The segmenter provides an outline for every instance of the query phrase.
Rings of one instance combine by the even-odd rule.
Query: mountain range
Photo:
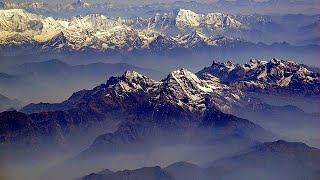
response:
[[[0,113],[0,133],[1,146],[9,151],[3,152],[5,159],[16,158],[31,158],[47,149],[51,151],[65,151],[76,145],[78,154],[59,165],[56,169],[49,171],[47,176],[54,177],[68,167],[74,167],[74,173],[79,168],[87,168],[85,172],[90,172],[86,165],[99,159],[97,167],[101,168],[104,161],[111,157],[134,152],[136,156],[141,153],[152,152],[160,148],[181,146],[194,146],[203,151],[202,156],[208,156],[208,149],[223,151],[225,156],[245,151],[253,147],[258,146],[253,152],[254,156],[260,153],[259,146],[263,142],[272,141],[280,138],[277,129],[267,130],[260,126],[271,122],[277,124],[283,123],[286,127],[298,120],[274,122],[267,118],[266,122],[262,121],[260,116],[273,118],[272,113],[279,113],[287,120],[294,112],[296,117],[302,117],[308,125],[313,126],[317,123],[317,115],[311,115],[294,106],[271,106],[254,94],[264,92],[271,99],[276,95],[296,98],[301,96],[308,100],[310,104],[316,102],[319,95],[319,73],[314,72],[304,65],[288,61],[274,59],[268,62],[253,60],[243,65],[235,64],[230,62],[222,63],[214,62],[211,67],[207,67],[195,74],[184,68],[170,72],[163,80],[153,80],[134,71],[127,71],[122,76],[109,78],[107,82],[92,89],[75,92],[70,98],[60,103],[51,103],[30,104],[24,107],[19,111],[8,111]],[[132,173],[132,178],[146,175],[152,179],[159,176],[171,179],[173,175],[158,167],[132,171],[117,172],[106,175],[110,178],[125,177]],[[19,150],[10,151],[13,147],[18,147],[24,151],[30,153],[28,157],[18,157]],[[221,169],[224,164],[219,161],[210,172],[214,172]],[[229,177],[228,171],[221,171],[220,177]],[[253,84],[256,88],[248,88],[242,84]],[[211,162],[224,156],[210,157]],[[305,172],[317,173],[308,167]],[[269,144],[262,144],[262,149],[268,148]],[[236,116],[244,117],[250,117],[250,121]],[[267,173],[270,167],[263,167]],[[239,168],[235,163],[230,167]],[[72,177],[80,175],[71,173]],[[284,144],[285,148],[292,145]]]
[[[212,66],[205,68],[199,72],[198,71],[198,76],[207,73],[217,77],[222,81],[229,84],[232,88],[237,89],[241,89],[249,91],[264,92],[264,91],[270,93],[273,91],[278,92],[290,92],[308,94],[319,94],[320,81],[319,77],[319,73],[310,71],[304,66],[291,61],[286,61],[274,59],[270,61],[249,60],[251,61],[246,64],[242,65],[231,63],[233,62],[219,63],[213,62]]]
[[[0,2],[0,179],[95,180],[139,180],[178,180],[245,179],[280,180],[320,179],[320,142],[319,136],[320,98],[320,70],[319,66],[320,46],[319,41],[320,3],[316,0],[219,0],[214,2],[184,1],[154,3],[138,1],[129,3],[78,0],[66,3],[26,1],[20,2]]]
[[[204,126],[220,126],[210,121],[215,116],[222,118],[221,122],[227,123],[223,126],[230,124],[228,122],[240,123],[256,132],[259,127],[245,120],[238,119],[230,115],[224,114],[214,106],[218,106],[222,109],[227,109],[232,105],[230,102],[237,102],[239,98],[238,94],[233,94],[229,88],[219,83],[216,79],[211,76],[207,76],[206,79],[200,79],[190,72],[184,69],[171,72],[167,78],[162,81],[155,81],[139,74],[135,72],[126,72],[123,76],[110,78],[107,82],[91,90],[85,90],[75,93],[66,101],[60,104],[53,104],[48,107],[55,106],[53,110],[61,107],[62,111],[51,111],[35,113],[28,115],[14,111],[1,113],[3,126],[2,132],[3,143],[29,144],[31,139],[36,144],[42,141],[40,137],[46,133],[45,137],[51,137],[53,142],[59,143],[64,139],[64,135],[69,134],[73,129],[77,131],[83,126],[87,128],[94,124],[94,120],[109,123],[116,120],[125,122],[113,135],[106,134],[96,140],[93,147],[103,142],[110,142],[119,143],[135,141],[146,136],[150,137],[153,133],[167,131],[173,128],[192,128]],[[14,137],[10,129],[6,129],[7,125],[16,122],[21,122],[16,128],[26,128],[23,132],[29,132],[30,136],[19,135],[20,129]],[[135,135],[125,131],[128,126],[134,129],[138,128],[143,131]],[[234,131],[230,128],[231,133],[244,133],[245,129],[236,129]],[[156,132],[144,132],[144,128],[148,129],[150,126],[155,128]],[[127,118],[123,116],[122,112],[127,112]],[[53,130],[47,131],[47,124]],[[22,110],[29,109],[34,109],[29,106]],[[246,132],[246,136],[254,132]],[[81,116],[81,121],[76,120]],[[41,105],[31,105],[36,107]],[[17,121],[18,117],[22,121]],[[42,119],[47,119],[44,121],[39,121]]]
[[[280,141],[262,143],[244,153],[215,161],[205,167],[198,166],[198,165],[186,162],[177,162],[168,166],[163,168],[155,167],[142,168],[134,170],[128,170],[113,172],[107,169],[97,173],[92,173],[80,179],[85,180],[95,180],[124,179],[139,179],[141,178],[151,180],[161,179],[168,180],[192,180],[196,179],[201,180],[206,180],[215,178],[224,179],[232,179],[238,176],[245,177],[249,179],[254,179],[258,177],[264,179],[302,179],[300,178],[317,179],[319,176],[319,164],[318,162],[320,153],[319,149],[310,147],[302,143]],[[277,173],[272,173],[269,171],[276,171]]]
[[[91,90],[83,90],[75,93],[67,100],[61,103],[51,104],[32,104],[20,109],[24,113],[32,113],[29,115],[14,111],[1,113],[4,125],[12,122],[9,117],[21,117],[21,124],[17,126],[33,133],[32,137],[20,135],[11,136],[12,132],[8,129],[1,130],[5,143],[16,143],[32,141],[36,143],[36,139],[45,132],[57,143],[67,134],[71,131],[94,125],[93,121],[110,123],[110,120],[124,122],[114,134],[104,134],[96,140],[92,147],[105,143],[121,143],[134,141],[157,132],[161,134],[162,128],[166,130],[177,126],[190,127],[213,126],[221,126],[211,121],[213,117],[223,118],[224,126],[230,122],[242,124],[257,133],[253,124],[222,113],[221,111],[231,113],[240,107],[245,107],[251,103],[255,103],[254,98],[247,94],[253,90],[258,92],[279,93],[283,91],[295,95],[301,95],[301,90],[305,90],[307,96],[311,93],[315,96],[319,95],[319,74],[313,72],[294,62],[282,61],[275,59],[269,62],[255,60],[245,65],[237,65],[230,62],[224,63],[215,63],[210,67],[199,72],[197,76],[186,69],[182,69],[171,72],[166,78],[160,81],[156,81],[133,71],[126,72],[123,76],[110,78],[106,84],[102,84]],[[249,135],[253,133],[239,127],[229,132]],[[143,133],[132,134],[128,137],[126,128],[139,128]],[[41,129],[44,124],[50,124],[54,130],[49,131]],[[153,126],[157,131],[148,133],[143,129]],[[240,84],[253,84],[256,88],[249,88]],[[243,71],[253,75],[243,77]],[[123,111],[127,112],[127,118],[122,115]],[[76,120],[79,116],[83,117],[81,121]],[[286,84],[278,83],[285,80]],[[44,122],[39,119],[46,119]],[[296,85],[299,89],[295,89]]]
[[[199,14],[199,15],[189,10],[180,10],[172,13],[160,15],[156,14],[154,18],[146,19],[140,18],[127,20],[119,18],[113,18],[101,15],[95,14],[84,16],[74,17],[67,20],[54,19],[50,17],[44,17],[34,14],[29,13],[24,10],[17,9],[11,10],[1,10],[2,17],[1,30],[6,32],[2,35],[1,42],[2,46],[9,45],[20,45],[38,43],[45,49],[50,48],[58,51],[71,50],[97,49],[98,51],[102,51],[106,49],[116,49],[130,51],[137,49],[144,49],[155,43],[154,41],[162,37],[173,44],[177,47],[191,47],[186,40],[195,36],[203,41],[208,45],[217,45],[224,41],[220,39],[213,39],[204,35],[199,32],[194,32],[187,36],[183,36],[171,37],[163,34],[161,31],[165,32],[174,30],[190,32],[190,30],[197,30],[194,28],[202,28],[198,25],[205,23],[206,28],[212,29],[214,31],[224,31],[228,29],[236,29],[242,27],[241,23],[233,19],[229,16],[219,13],[213,13],[206,16]],[[169,45],[163,44],[162,48],[167,49]]]
[[[84,53],[95,52],[121,52],[125,54],[129,52],[143,51],[152,52],[158,50],[168,50],[185,48],[189,49],[196,48],[221,48],[237,49],[252,48],[268,50],[271,48],[277,49],[274,44],[270,45],[259,43],[253,43],[249,41],[270,43],[289,40],[293,43],[300,39],[293,40],[301,27],[316,22],[319,16],[305,16],[298,18],[299,23],[290,23],[298,17],[284,18],[258,15],[254,16],[236,16],[219,13],[198,14],[190,10],[181,9],[170,12],[157,13],[152,17],[147,18],[139,17],[124,19],[120,17],[111,17],[98,14],[91,14],[84,16],[77,16],[66,19],[53,18],[30,13],[22,9],[10,9],[8,10],[0,10],[1,17],[0,21],[2,34],[0,37],[1,51],[2,55],[7,55],[14,54],[18,52],[25,53],[31,48],[36,52],[80,52]],[[283,47],[281,51],[294,50],[306,50],[320,47],[296,46],[298,47],[286,45],[289,47]],[[308,38],[317,38],[317,33],[308,33]],[[274,27],[279,27],[279,31],[275,32]]]

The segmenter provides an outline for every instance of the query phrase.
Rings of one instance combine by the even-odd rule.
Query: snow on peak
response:
[[[224,63],[225,66],[231,68],[235,68],[236,64],[235,65],[232,61],[228,61]]]
[[[135,71],[126,71],[124,74],[124,75],[128,80],[145,78],[146,77],[142,75]]]
[[[31,13],[29,13],[22,9],[10,9],[6,10],[0,10],[0,31],[17,32],[23,32],[29,30],[41,30],[42,25],[41,20],[41,16],[36,15]]]
[[[179,47],[189,48],[207,46],[215,46],[225,43],[233,44],[233,42],[223,39],[214,39],[202,33],[205,16],[188,10],[181,9],[175,13],[165,13],[160,16],[158,20],[151,18],[142,18],[137,22],[142,24],[138,25],[133,21],[129,19],[114,18],[97,14],[89,14],[85,16],[77,16],[66,19],[57,19],[50,17],[45,17],[30,13],[22,9],[12,9],[8,10],[0,10],[0,31],[5,31],[0,37],[0,42],[7,44],[13,44],[7,40],[17,33],[26,39],[30,39],[34,42],[38,42],[42,44],[48,44],[48,41],[53,41],[57,38],[55,36],[61,32],[63,32],[66,39],[70,42],[68,46],[69,50],[80,50],[86,48],[96,49],[103,52],[107,49],[119,49],[129,51],[136,49],[145,49],[149,48],[153,50],[168,50]],[[167,35],[161,32],[163,27],[175,31],[181,24],[182,32],[192,32],[184,35],[173,36]],[[52,47],[54,51],[60,47]],[[14,42],[20,45],[21,42]],[[50,47],[46,45],[45,49]],[[160,33],[157,28],[161,29]],[[85,3],[81,1],[77,3]],[[66,47],[61,45],[61,48]]]
[[[210,77],[205,80],[201,79],[191,72],[186,69],[182,68],[182,69],[171,72],[168,77],[164,80],[165,84],[168,84],[169,88],[170,86],[174,88],[175,88],[177,97],[179,98],[188,97],[192,99],[197,99],[197,97],[201,94],[212,93],[213,91],[217,86],[216,83],[219,82]],[[214,80],[215,86],[213,83]]]
[[[206,24],[209,30],[210,29],[220,29],[220,30],[224,29],[228,27],[228,28],[232,28],[236,29],[238,28],[242,28],[243,26],[240,22],[227,15],[220,13],[209,13],[208,15],[207,13],[205,20],[206,20]]]
[[[190,29],[195,30],[223,31],[229,29],[239,29],[244,28],[244,25],[230,16],[220,13],[210,13],[206,15],[197,13],[190,10],[184,9],[180,9],[169,13],[156,13],[149,23],[148,27],[153,28],[159,28],[157,29],[172,31],[172,28],[177,29],[180,31],[185,32]]]
[[[200,15],[190,10],[180,9],[177,14],[176,19],[176,24],[178,28],[192,27],[196,27],[199,26],[203,17],[203,15]]]
[[[115,90],[117,94],[122,96],[123,95],[130,92],[147,92],[159,83],[159,82],[153,80],[147,77],[142,75],[135,71],[126,71],[122,76],[118,77],[110,77],[105,85],[101,85],[105,88],[100,88],[102,92],[96,92],[99,94],[104,94],[105,89],[110,89]]]
[[[177,80],[178,79],[184,78],[187,79],[192,80],[198,82],[200,81],[198,77],[196,75],[184,68],[180,68],[182,69],[176,70],[174,71],[169,74],[169,77],[171,77]]]
[[[231,17],[231,16],[220,13],[210,13],[206,15],[202,14],[198,14],[190,10],[181,9],[177,12],[176,19],[176,24],[179,29],[190,28],[195,28],[205,26],[202,28],[206,28],[209,30],[216,30],[220,31],[230,28],[236,29],[243,28],[245,27],[238,21]]]
[[[168,100],[178,104],[180,106],[185,109],[186,108],[191,111],[196,110],[203,111],[206,107],[207,99],[209,96],[212,102],[219,106],[220,109],[224,111],[228,111],[231,107],[230,103],[236,103],[239,99],[240,94],[238,95],[234,94],[231,89],[227,86],[222,84],[216,77],[208,75],[204,76],[200,78],[191,72],[186,69],[182,68],[171,72],[166,79],[164,79],[159,87],[160,94],[159,98]]]
[[[120,84],[123,88],[124,86],[126,90],[131,91],[142,90],[147,91],[149,87],[150,88],[155,85],[159,83],[135,71],[126,71],[122,77],[120,79]]]
[[[207,73],[211,74],[220,78],[222,81],[231,83],[235,88],[248,90],[251,91],[274,91],[302,93],[320,94],[320,75],[317,73],[310,70],[304,65],[299,64],[294,62],[276,59],[272,59],[271,61],[250,60],[249,63],[242,65],[238,64],[220,63],[213,63],[211,67],[204,68],[197,74],[200,75]]]
[[[253,59],[248,62],[250,63],[246,63],[243,67],[243,68],[256,69],[259,67],[263,66],[269,62],[265,61],[262,61],[254,59]]]
[[[169,103],[174,106],[179,106],[187,111],[194,111],[201,112],[205,111],[207,107],[212,107],[212,103],[216,107],[225,112],[229,112],[233,104],[236,104],[240,102],[241,92],[234,93],[228,86],[224,85],[215,77],[208,74],[206,77],[199,78],[194,74],[186,69],[182,68],[171,72],[166,79],[159,81],[155,81],[134,71],[128,71],[119,77],[111,77],[106,83],[95,88],[88,93],[97,96],[102,96],[117,103],[122,102],[127,100],[136,103],[135,99],[143,98],[145,100],[151,99],[156,102],[156,106],[161,106],[162,102]]]

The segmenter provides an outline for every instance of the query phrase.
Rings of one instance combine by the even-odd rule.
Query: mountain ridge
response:
[[[275,91],[282,92],[309,94],[313,94],[318,95],[320,87],[320,78],[319,73],[313,72],[308,69],[308,67],[299,64],[292,61],[288,61],[273,59],[268,62],[266,61],[252,60],[248,63],[243,65],[237,64],[231,63],[233,62],[219,63],[213,62],[212,66],[204,69],[198,72],[198,76],[204,73],[208,73],[218,77],[224,82],[229,83],[234,88],[236,88],[255,92],[270,92]]]
[[[19,143],[29,139],[11,137],[11,130],[5,128],[5,124],[12,122],[6,121],[8,116],[14,116],[23,117],[20,122],[34,124],[31,130],[28,126],[23,126],[32,131],[36,132],[34,138],[40,138],[33,143],[37,144],[41,141],[41,132],[52,138],[53,142],[62,144],[69,133],[83,128],[88,129],[96,123],[102,123],[112,124],[117,121],[123,123],[114,135],[106,134],[106,138],[97,138],[94,144],[100,144],[98,139],[102,139],[104,141],[109,138],[106,142],[115,142],[120,143],[133,140],[138,140],[145,137],[145,135],[165,131],[169,132],[177,127],[184,131],[185,128],[206,127],[211,128],[231,126],[229,130],[220,134],[223,138],[224,133],[229,133],[238,136],[246,136],[253,137],[252,131],[258,133],[269,134],[259,126],[246,120],[222,113],[219,109],[224,109],[227,111],[232,105],[240,100],[238,95],[212,77],[208,76],[207,79],[200,79],[195,75],[185,69],[180,69],[169,74],[168,77],[159,82],[148,78],[134,71],[128,71],[122,76],[109,78],[106,84],[103,84],[91,90],[75,92],[67,101],[57,105],[62,106],[70,105],[72,108],[57,110],[49,108],[47,112],[33,113],[29,115],[13,111],[1,113],[1,116],[4,120],[2,138],[7,139],[1,143]],[[56,129],[52,132],[45,130],[43,124],[49,123],[54,122],[51,128]],[[126,130],[129,126],[136,134],[131,137],[126,133],[134,133]],[[126,112],[126,118],[117,116],[122,112]],[[155,132],[143,131],[148,129],[154,126]],[[214,117],[221,120],[214,124]],[[42,104],[37,105],[31,105],[38,109]],[[232,123],[239,124],[239,126],[233,126]],[[18,137],[20,137],[18,131],[16,131]]]
[[[270,168],[269,165],[273,165],[280,169],[279,171],[292,170],[296,170],[300,171],[293,176],[285,173],[279,173],[278,176],[268,176],[268,179],[276,180],[279,177],[287,179],[293,178],[294,179],[298,179],[303,176],[312,179],[316,179],[319,175],[316,173],[319,168],[317,160],[319,157],[319,149],[313,148],[302,143],[290,142],[282,140],[277,141],[262,143],[256,146],[256,149],[252,148],[254,150],[247,152],[246,151],[238,153],[238,155],[225,158],[212,162],[212,165],[202,166],[186,162],[177,162],[161,168],[165,172],[172,176],[175,180],[191,180],[195,179],[204,180],[208,180],[216,177],[227,179],[237,176],[238,172],[244,167],[253,170],[259,171],[260,175],[265,172],[269,172],[276,169]],[[107,168],[107,176],[100,173],[93,173],[83,177],[80,179],[92,180],[99,177],[102,180],[107,180],[109,173],[113,174]],[[257,176],[250,172],[241,175],[249,178],[253,178]],[[267,160],[260,154],[262,151],[267,153],[269,158],[274,160]],[[136,170],[125,170],[129,172],[127,177],[133,175]],[[260,169],[256,169],[249,164],[253,165],[256,164]],[[303,159],[306,157],[312,157],[316,159],[309,159],[311,158]],[[271,164],[263,166],[263,162]],[[143,171],[148,169],[141,168],[138,170]],[[293,159],[300,159],[300,161],[296,161]],[[149,168],[160,168],[154,166]],[[282,162],[287,160],[287,164]],[[242,169],[243,173],[247,170]],[[281,147],[281,151],[277,150]],[[270,154],[278,154],[274,156]],[[311,165],[317,165],[314,167]],[[286,167],[286,165],[290,166]]]

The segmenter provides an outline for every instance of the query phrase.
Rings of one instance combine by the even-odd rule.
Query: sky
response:
[[[83,0],[84,2],[91,3],[101,3],[110,2],[115,3],[133,4],[138,2],[139,3],[149,3],[166,2],[174,2],[179,0],[160,0],[162,1],[156,0]],[[51,4],[69,4],[77,0],[27,0],[30,2],[45,2]],[[194,0],[192,1],[203,2],[215,2],[218,0]],[[23,0],[0,0],[0,1],[7,2],[20,2]],[[259,1],[263,1],[261,0],[256,0]],[[188,0],[190,1],[192,0]]]

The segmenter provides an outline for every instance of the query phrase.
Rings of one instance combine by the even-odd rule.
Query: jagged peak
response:
[[[120,83],[118,82],[135,83],[142,83],[146,84],[151,83],[157,82],[156,81],[149,78],[148,77],[141,74],[135,71],[128,70],[130,71],[126,71],[122,76],[116,77],[110,77],[107,82],[107,85],[112,85]]]
[[[265,64],[269,62],[262,60],[252,59],[248,62],[254,64]]]
[[[247,63],[246,63],[243,65],[242,66],[243,68],[247,68],[254,69],[258,67],[263,66],[269,63],[266,61],[254,59],[252,59]]]
[[[212,66],[219,65],[223,64],[219,61],[213,60],[212,63],[211,67]]]
[[[146,76],[144,76],[139,73],[135,71],[126,71],[123,76],[128,79],[133,79],[142,78],[146,78]]]
[[[274,58],[269,62],[273,64],[277,64],[281,63],[281,60]]]
[[[267,63],[267,64],[271,64],[280,65],[284,66],[282,65],[293,66],[300,66],[300,64],[296,62],[292,61],[284,60],[282,60],[274,58]]]
[[[178,26],[178,27],[182,27],[186,25],[189,26],[195,27],[200,25],[200,20],[205,16],[201,14],[198,14],[190,10],[183,9],[179,9],[176,13],[176,17],[175,19]]]
[[[188,70],[189,69],[183,68],[178,69],[180,70],[175,70],[170,73],[171,74],[194,74]]]
[[[228,67],[239,66],[246,68],[248,67],[255,68],[258,66],[267,66],[271,65],[280,66],[290,66],[288,67],[295,66],[301,66],[301,65],[297,63],[292,61],[282,60],[274,58],[273,59],[269,61],[254,59],[248,60],[250,61],[244,64],[235,63],[231,61],[224,62],[214,61],[213,62],[211,66],[211,67],[220,66]]]
[[[207,76],[206,78],[200,79],[198,76],[184,68],[181,68],[181,69],[171,72],[168,76],[164,81],[164,84],[167,84],[175,86],[178,85],[178,86],[184,93],[185,94],[192,99],[194,99],[193,96],[198,96],[200,95],[196,93],[205,93],[212,92],[214,87],[213,87],[211,83],[213,82],[217,82],[218,81],[215,77],[211,77]]]
[[[178,82],[181,82],[181,78],[186,79],[194,81],[199,82],[200,80],[195,74],[184,68],[181,68],[181,69],[170,72],[169,76],[167,78],[168,80],[173,79]]]
[[[136,91],[142,89],[146,90],[146,88],[150,87],[158,83],[157,82],[157,81],[151,79],[135,71],[127,71],[120,77],[110,77],[107,82],[106,85],[109,86],[115,86],[113,85],[119,86],[126,91]]]
[[[206,96],[210,96],[227,97],[232,101],[238,101],[239,96],[232,93],[230,93],[230,89],[226,86],[222,84],[218,78],[207,74],[203,76],[198,77],[193,73],[184,68],[171,72],[166,79],[163,80],[160,89],[161,94],[159,98],[169,99],[170,101],[175,102],[180,106],[185,109],[189,111],[203,111],[207,108]],[[229,101],[228,103],[221,105],[221,109],[228,111],[230,107]],[[213,102],[220,103],[217,98]]]
[[[228,61],[224,63],[226,66],[235,66],[236,64],[231,61]]]
[[[205,68],[196,74],[200,76],[207,72],[212,74],[220,78],[224,82],[232,82],[239,89],[238,85],[244,83],[252,87],[242,89],[253,91],[265,91],[276,92],[293,93],[306,94],[306,92],[310,94],[319,94],[319,87],[320,77],[319,73],[312,71],[312,68],[308,68],[308,66],[290,61],[275,59],[275,58],[269,61],[258,60],[254,59],[245,64],[235,64],[221,63],[213,62],[212,66]]]
[[[232,19],[231,17],[225,14],[218,12],[211,12],[213,13],[208,13],[206,16],[207,23],[211,24],[213,22],[227,20],[225,19],[230,18]],[[210,21],[211,19],[211,23]]]
[[[222,67],[220,66],[230,69],[232,69],[240,65],[238,64],[237,64],[229,60],[229,61],[224,62],[214,61],[212,63],[211,67],[214,68],[218,66],[218,67]]]

